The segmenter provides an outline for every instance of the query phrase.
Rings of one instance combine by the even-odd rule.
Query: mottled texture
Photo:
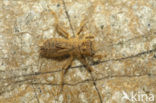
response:
[[[73,31],[72,31],[63,6],[62,0],[0,0],[0,103],[100,103],[100,96],[103,103],[132,103],[133,100],[123,99],[124,93],[128,93],[129,97],[131,93],[142,94],[146,94],[147,96],[154,95],[154,101],[146,101],[145,97],[142,102],[138,99],[134,103],[141,102],[152,103],[156,102],[156,0],[65,0],[66,8],[70,16],[71,25],[73,26]],[[94,69],[92,73],[96,83],[96,87],[93,85],[91,76],[84,67],[82,67],[79,61],[75,60],[72,67],[65,76],[65,84],[63,93],[59,93],[62,67],[66,61],[57,61],[48,59],[40,58],[39,53],[39,45],[45,40],[51,38],[63,38],[58,35],[55,29],[55,25],[56,19],[54,15],[51,11],[55,12],[56,16],[58,17],[59,25],[62,25],[72,36],[79,26],[81,21],[85,18],[88,20],[83,32],[85,34],[93,34],[97,43],[98,53],[104,56],[102,58],[99,63],[94,63],[93,68]],[[97,90],[99,91],[99,96],[97,91]]]

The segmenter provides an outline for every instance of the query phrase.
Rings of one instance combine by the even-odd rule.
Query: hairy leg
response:
[[[88,72],[92,72],[93,70],[91,66],[90,66],[85,58],[86,57],[81,56],[83,57],[79,58],[80,62],[85,66],[88,71]]]
[[[86,23],[86,20],[84,18],[81,22],[79,27],[76,33],[77,36],[82,32],[84,27]]]
[[[86,67],[89,72],[91,76],[91,78],[93,82],[93,84],[95,88],[100,99],[100,103],[102,103],[102,100],[99,90],[96,85],[96,82],[92,74],[93,69],[92,68],[88,63],[85,58],[86,57],[81,56],[83,57],[79,58],[79,59],[84,66]]]
[[[57,30],[58,34],[66,38],[69,38],[69,35],[67,31],[66,33],[66,29],[65,31],[60,25],[58,25],[59,20],[58,22],[58,18],[56,14],[53,10],[50,10],[52,15],[54,15],[55,21],[54,25],[56,28],[56,32]]]
[[[64,77],[67,72],[67,71],[70,67],[72,63],[73,59],[73,56],[71,56],[67,61],[63,67],[62,70],[61,83],[61,93],[63,90],[63,86],[64,84],[63,85],[64,81]]]
[[[70,39],[70,37],[67,31],[62,28],[62,27],[57,24],[56,25],[56,30],[58,33],[60,35],[68,39],[69,37]]]

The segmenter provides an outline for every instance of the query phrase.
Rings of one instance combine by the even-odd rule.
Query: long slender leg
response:
[[[72,24],[70,19],[70,15],[68,13],[64,0],[62,0],[65,12],[70,25],[71,30],[72,30],[73,35],[75,38],[74,28],[73,30]]]
[[[81,56],[83,57],[79,58],[80,62],[85,66],[88,71],[88,72],[92,72],[94,70],[92,68],[88,63],[85,58],[86,57]]]
[[[69,59],[69,60],[66,65],[67,65],[65,69],[63,70],[65,70],[64,73],[65,74],[66,74],[68,70],[71,66],[73,60],[73,56],[72,55]]]
[[[68,39],[69,38],[71,37],[69,35],[68,32],[65,31],[67,30],[65,30],[57,24],[56,25],[56,30],[58,33],[60,35]]]
[[[66,37],[64,38],[69,38],[69,36],[68,32],[65,31],[67,30],[65,30],[61,27],[58,25],[58,21],[59,23],[58,18],[55,12],[51,10],[51,14],[54,15],[55,21],[54,26],[56,27],[56,31],[57,31],[59,35]]]
[[[82,32],[84,27],[86,23],[86,19],[83,19],[81,22],[79,27],[76,33],[77,36]]]
[[[92,68],[88,63],[84,57],[82,55],[82,58],[79,58],[79,59],[84,66],[86,67],[89,72],[91,76],[92,82],[93,80],[93,85],[94,85],[100,100],[100,103],[102,103],[102,98],[98,89],[96,85],[96,82],[92,74],[93,69]]]
[[[71,56],[67,61],[65,65],[63,66],[62,71],[61,84],[61,92],[63,91],[63,87],[64,83],[63,85],[64,81],[64,76],[67,72],[67,71],[70,67],[72,63],[73,59],[73,56]]]

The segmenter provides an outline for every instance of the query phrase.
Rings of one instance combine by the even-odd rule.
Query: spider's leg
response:
[[[61,93],[63,90],[64,80],[64,76],[67,71],[70,67],[72,63],[73,59],[73,56],[70,56],[70,57],[65,64],[62,69],[61,82]]]
[[[70,37],[69,33],[60,26],[57,24],[56,25],[56,30],[58,33],[60,35],[68,39],[69,37],[70,39]]]
[[[77,30],[76,35],[79,36],[79,35],[83,30],[84,27],[86,23],[86,19],[83,19],[80,24],[79,28]]]
[[[59,24],[58,21],[59,23],[58,18],[55,12],[51,10],[51,12],[54,16],[55,20],[54,26],[56,27],[56,32],[57,30],[58,34],[66,38],[69,38],[69,35],[67,31],[66,33],[66,29],[65,31],[60,25],[57,24]]]
[[[91,76],[91,78],[93,82],[93,84],[96,90],[100,100],[100,103],[102,103],[102,99],[99,91],[96,85],[96,82],[92,74],[93,69],[92,68],[88,63],[85,58],[86,57],[81,56],[83,57],[79,58],[79,59],[84,66],[86,67],[89,72]]]
[[[83,57],[79,58],[80,62],[85,66],[88,71],[88,72],[92,72],[93,70],[91,66],[90,66],[85,58],[86,57],[81,56]]]

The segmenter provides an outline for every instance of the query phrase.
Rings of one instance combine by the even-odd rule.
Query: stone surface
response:
[[[62,0],[0,0],[0,103],[100,103],[100,98],[103,103],[156,103],[156,25],[156,0],[78,0],[65,0],[66,8],[70,16],[71,23],[73,30],[71,28],[63,6]],[[96,82],[96,86],[92,84],[92,79],[90,75],[84,67],[78,67],[82,64],[77,60],[74,61],[73,66],[64,77],[65,79],[64,91],[60,93],[61,68],[66,61],[59,61],[41,58],[40,58],[38,50],[39,50],[39,45],[45,40],[51,38],[62,38],[55,30],[56,16],[60,25],[61,25],[73,36],[79,26],[81,21],[85,18],[87,21],[83,33],[94,35],[98,50],[97,54],[101,54],[103,56],[99,63],[92,65],[94,69],[92,73]]]

